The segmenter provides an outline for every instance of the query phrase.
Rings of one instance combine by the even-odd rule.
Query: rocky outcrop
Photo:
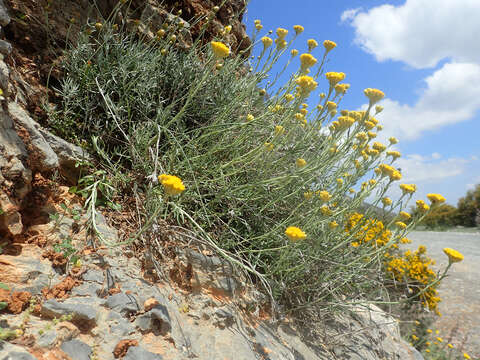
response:
[[[312,342],[304,341],[300,331],[287,319],[275,322],[260,305],[264,300],[240,278],[226,262],[207,250],[193,247],[175,247],[176,256],[163,262],[162,266],[165,270],[190,267],[192,276],[182,283],[192,285],[184,290],[170,275],[164,279],[151,281],[144,263],[127,248],[114,249],[82,247],[85,232],[74,233],[71,221],[66,217],[56,226],[71,237],[82,258],[82,266],[72,268],[69,278],[53,270],[36,244],[22,244],[22,256],[0,255],[0,262],[6,283],[12,291],[29,293],[36,301],[34,310],[28,317],[7,313],[0,314],[2,326],[22,330],[23,334],[11,344],[0,342],[0,354],[5,354],[5,349],[26,359],[47,359],[59,354],[66,354],[75,359],[186,359],[190,358],[250,360],[259,358],[275,360],[295,359],[422,360],[422,356],[401,339],[396,321],[375,306],[348,308],[343,314],[333,316],[331,320],[320,325],[326,330],[324,336]],[[52,233],[53,224],[45,224],[43,230],[37,227],[39,233],[44,232],[54,240],[62,234]],[[64,294],[47,290],[68,283],[72,284]],[[115,234],[116,230],[106,226],[105,230]]]

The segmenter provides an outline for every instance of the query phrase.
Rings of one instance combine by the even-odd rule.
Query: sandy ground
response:
[[[412,247],[416,248],[420,245],[426,245],[428,255],[437,261],[436,268],[443,269],[448,263],[448,258],[443,252],[443,248],[448,247],[453,248],[461,252],[465,257],[464,261],[453,264],[449,272],[449,276],[444,279],[439,289],[439,293],[442,301],[438,307],[442,315],[435,324],[440,331],[443,338],[458,347],[462,347],[473,358],[480,358],[480,233],[443,232],[423,231],[415,231],[410,233],[408,237],[412,240]]]

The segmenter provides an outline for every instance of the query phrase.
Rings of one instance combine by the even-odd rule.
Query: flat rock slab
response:
[[[73,359],[71,360],[90,360],[90,355],[93,353],[91,348],[88,344],[76,339],[65,342],[59,347]]]

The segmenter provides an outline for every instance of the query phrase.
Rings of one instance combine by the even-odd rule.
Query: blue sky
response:
[[[316,39],[320,45],[326,39],[337,42],[337,47],[331,51],[325,71],[341,71],[347,74],[345,82],[352,84],[343,100],[341,108],[358,109],[367,102],[362,89],[369,87],[381,89],[386,95],[381,104],[385,109],[377,117],[384,126],[382,137],[396,136],[400,141],[397,148],[403,155],[395,164],[402,169],[403,176],[402,183],[416,183],[419,187],[417,198],[432,192],[444,194],[449,204],[456,205],[457,201],[469,188],[480,182],[480,23],[480,0],[337,0],[333,1],[307,0],[296,1],[278,0],[251,0],[244,18],[248,33],[252,34],[254,19],[260,19],[264,27],[259,36],[265,35],[267,31],[282,27],[294,33],[292,27],[298,23],[306,28],[292,46],[305,53],[307,39]],[[319,59],[323,54],[323,47],[319,46],[312,54]],[[326,81],[318,85],[327,91]]]

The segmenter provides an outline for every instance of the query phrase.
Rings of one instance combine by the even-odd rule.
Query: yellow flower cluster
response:
[[[164,188],[166,193],[169,195],[177,195],[184,191],[185,187],[182,181],[179,177],[171,175],[163,174],[158,176],[158,181],[162,184]]]
[[[318,44],[317,41],[313,39],[309,39],[308,41],[307,39],[307,43],[309,52],[310,52],[315,48],[319,45]]]
[[[300,25],[294,25],[293,28],[296,34],[297,35],[301,34],[304,30],[304,27]]]
[[[292,241],[304,240],[306,238],[306,234],[299,228],[298,227],[290,226],[285,231],[285,235]]]
[[[368,88],[364,90],[364,94],[369,98],[370,104],[371,105],[372,105],[381,100],[385,95],[381,90],[370,88]]]
[[[307,98],[311,91],[315,90],[318,84],[312,77],[305,75],[298,77],[295,81],[298,86],[300,91],[300,95]]]
[[[325,40],[323,43],[324,46],[327,53],[337,46],[338,45],[334,42],[330,40]]]
[[[344,80],[346,76],[345,73],[341,72],[327,72],[325,75],[330,84],[330,86],[334,87],[339,82]]]
[[[402,176],[401,177],[401,173],[398,170],[391,166],[387,164],[381,164],[379,167],[383,176],[387,176],[389,177],[391,181],[400,180]]]
[[[439,204],[445,202],[446,200],[442,195],[438,194],[429,193],[431,194],[427,194],[427,198],[431,201],[432,204]]]
[[[230,50],[228,46],[227,46],[221,42],[212,41],[211,44],[210,42],[214,54],[217,59],[222,59],[226,57],[230,54]]]
[[[463,260],[464,258],[464,256],[459,252],[453,249],[449,248],[444,248],[443,250],[446,255],[448,256],[449,260],[450,263],[459,262]]]
[[[416,193],[417,188],[415,184],[402,184],[399,186],[402,191],[403,194],[413,194],[415,191]]]
[[[317,62],[317,59],[309,53],[305,53],[301,55],[300,54],[301,67],[301,71],[305,73],[308,73],[310,67],[314,66]]]
[[[409,286],[409,290],[413,288],[417,291],[422,291],[430,284],[436,280],[437,276],[430,266],[436,264],[432,259],[425,255],[426,251],[426,247],[421,245],[413,254],[410,250],[403,253],[389,254],[385,262],[386,270],[388,275],[397,282]],[[436,284],[427,288],[424,293],[420,296],[422,301],[422,305],[438,313],[437,305],[441,300],[437,295]]]
[[[383,246],[389,241],[392,234],[390,230],[386,229],[381,221],[373,219],[365,219],[363,214],[355,213],[349,217],[345,227],[345,232],[349,233],[354,232],[355,234],[355,241],[350,244],[354,247],[357,247],[363,244],[369,243],[374,246]],[[359,229],[356,228],[358,225]]]
[[[265,36],[261,38],[261,41],[264,47],[264,49],[268,48],[269,47],[273,44],[273,40],[270,38],[266,36]]]

